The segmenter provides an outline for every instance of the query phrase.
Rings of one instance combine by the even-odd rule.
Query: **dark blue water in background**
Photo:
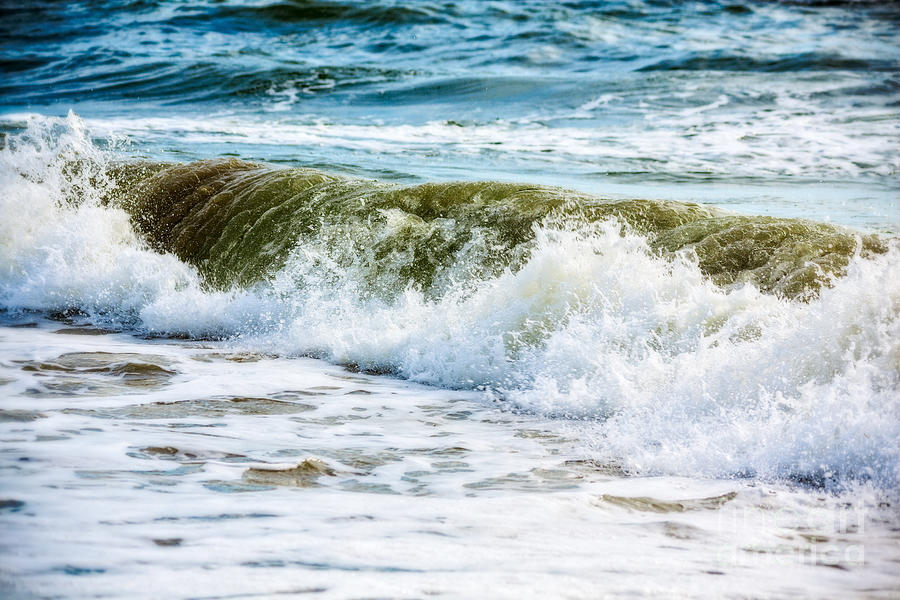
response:
[[[897,230],[900,189],[900,79],[900,4],[859,2],[674,2],[642,0],[602,2],[392,2],[313,1],[185,2],[140,0],[80,2],[2,2],[0,10],[0,126],[7,136],[21,130],[30,119],[78,114],[101,144],[124,139],[123,156],[174,160],[234,156],[404,181],[488,178],[564,185],[596,193],[697,200],[749,212],[812,217],[883,230]]]

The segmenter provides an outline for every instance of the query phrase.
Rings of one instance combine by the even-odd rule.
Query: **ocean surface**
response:
[[[352,2],[335,0],[0,2],[0,596],[7,598],[794,598],[899,598],[900,579],[900,3],[853,1]]]

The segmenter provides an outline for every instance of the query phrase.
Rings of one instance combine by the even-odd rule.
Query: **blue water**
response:
[[[859,2],[395,2],[323,1],[180,2],[162,1],[3,4],[0,10],[0,127],[8,134],[21,130],[31,115],[64,116],[70,109],[84,119],[99,143],[126,137],[123,155],[177,160],[233,156],[396,180],[498,179],[563,185],[594,193],[692,200],[724,205],[742,212],[811,217],[877,230],[898,230],[900,110],[900,4]]]

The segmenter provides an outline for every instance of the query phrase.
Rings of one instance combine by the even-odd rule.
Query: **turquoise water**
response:
[[[125,135],[130,145],[125,155],[177,160],[233,156],[402,181],[489,179],[561,185],[592,193],[712,202],[750,213],[811,217],[869,228],[897,230],[898,186],[898,9],[896,3],[838,2],[448,2],[251,2],[128,2],[7,4],[0,25],[0,102],[4,132],[19,132],[29,113],[60,116],[73,109],[97,136]]]

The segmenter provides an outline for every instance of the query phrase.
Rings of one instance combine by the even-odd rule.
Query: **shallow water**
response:
[[[894,597],[900,589],[900,322],[898,12],[896,2],[544,2],[367,3],[288,1],[0,5],[0,588],[4,597],[536,597]]]
[[[495,597],[594,597],[598,594],[783,595],[888,597],[897,580],[896,512],[869,489],[843,497],[793,486],[742,480],[706,480],[673,476],[627,476],[620,465],[591,460],[581,443],[585,425],[511,412],[474,394],[417,386],[391,378],[354,374],[314,359],[288,359],[236,353],[227,343],[142,341],[125,334],[61,335],[61,323],[35,319],[0,328],[5,399],[0,426],[2,433],[4,590],[11,596],[243,597],[312,594],[345,597],[478,596],[489,587]],[[96,366],[102,352],[109,364],[126,355],[133,364],[165,364],[175,374],[151,385],[108,371],[79,372],[80,387],[59,395],[57,386],[72,375],[53,368],[29,369],[34,363],[53,365],[76,351]]]

